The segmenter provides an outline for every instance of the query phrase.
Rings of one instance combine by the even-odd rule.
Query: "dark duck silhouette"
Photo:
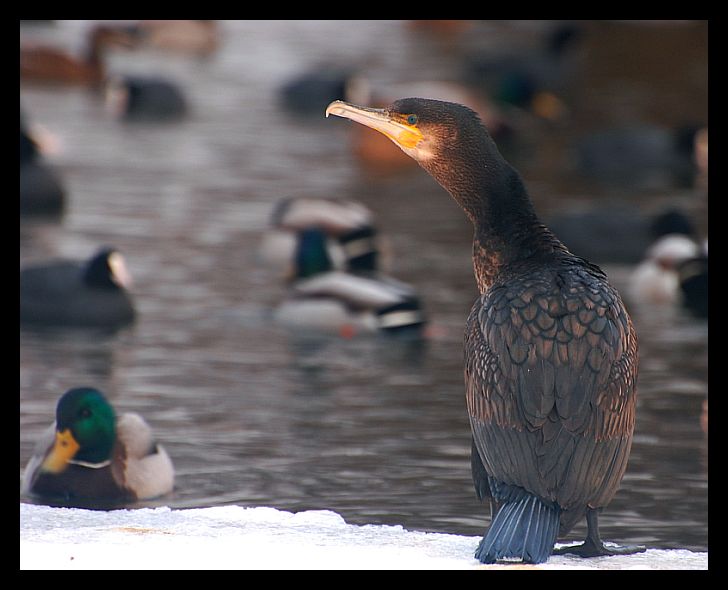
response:
[[[709,291],[707,238],[697,255],[681,263],[677,269],[682,305],[697,318],[709,318],[709,307],[708,303]]]
[[[676,187],[692,187],[700,171],[698,162],[700,143],[704,130],[703,126],[686,124],[679,127],[671,128],[645,123],[600,129],[585,135],[576,141],[573,147],[573,157],[576,173],[590,181],[608,187],[627,187],[631,189],[652,190]]]
[[[66,193],[64,185],[57,171],[46,161],[36,140],[29,131],[21,111],[20,120],[20,175],[19,180],[20,188],[19,207],[21,215],[41,215],[54,216],[62,213],[66,199]]]
[[[474,225],[473,260],[475,277],[480,292],[467,321],[465,333],[465,380],[467,405],[473,437],[473,477],[477,493],[490,499],[493,519],[475,554],[481,562],[491,563],[501,559],[517,559],[532,563],[545,562],[554,550],[555,541],[586,516],[588,531],[585,543],[557,550],[587,556],[644,551],[644,547],[606,547],[599,537],[598,514],[615,495],[627,465],[635,421],[635,387],[638,363],[637,336],[619,294],[609,283],[602,269],[573,254],[539,221],[521,176],[503,157],[476,113],[463,105],[419,98],[400,99],[385,109],[361,107],[339,101],[331,103],[325,112],[361,123],[388,136],[449,192]]]
[[[131,279],[122,256],[116,249],[103,247],[87,260],[60,259],[26,265],[20,271],[20,325],[51,326],[68,326],[110,328],[118,328],[133,322],[136,314],[132,297],[128,289]]]
[[[172,491],[174,484],[174,467],[164,448],[155,442],[151,429],[144,419],[136,413],[117,414],[109,401],[99,390],[89,387],[79,387],[68,390],[59,400],[56,409],[56,420],[44,433],[26,467],[20,492],[38,503],[82,507],[108,507],[162,496]]]
[[[128,122],[176,121],[185,117],[189,111],[188,101],[185,93],[181,86],[172,80],[157,76],[136,76],[124,75],[110,77],[106,86],[106,103],[110,110],[121,120]]]

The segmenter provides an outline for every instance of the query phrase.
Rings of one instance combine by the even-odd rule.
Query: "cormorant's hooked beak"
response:
[[[327,117],[331,114],[352,120],[382,133],[405,151],[414,149],[423,138],[422,132],[414,126],[408,124],[403,120],[399,120],[397,116],[384,109],[357,106],[340,100],[336,100],[328,105],[325,113]]]

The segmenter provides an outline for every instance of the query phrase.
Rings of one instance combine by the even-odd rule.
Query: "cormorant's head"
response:
[[[459,104],[430,99],[416,98],[403,98],[382,109],[358,106],[342,101],[334,101],[326,108],[326,117],[330,114],[350,119],[383,133],[411,157],[422,164],[432,159],[446,155],[452,146],[463,143],[469,133],[476,129],[482,134],[485,130],[476,112],[469,108]]]
[[[482,164],[488,165],[502,159],[491,137],[475,111],[461,104],[421,98],[404,98],[396,101],[386,108],[380,109],[359,106],[341,101],[334,101],[326,108],[326,116],[331,114],[349,119],[376,130],[388,137],[407,154],[415,160],[449,191],[462,182],[464,174],[474,179],[473,168]]]

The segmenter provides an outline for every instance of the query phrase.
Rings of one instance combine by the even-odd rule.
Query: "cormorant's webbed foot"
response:
[[[647,547],[634,545],[614,546],[607,547],[602,543],[596,544],[588,539],[580,545],[571,545],[553,549],[552,555],[558,555],[573,554],[585,558],[602,556],[623,555],[645,552]]]
[[[571,545],[554,549],[551,554],[555,555],[573,554],[584,558],[601,556],[626,555],[645,552],[647,547],[642,546],[630,545],[607,547],[601,540],[598,528],[598,511],[595,509],[588,508],[586,514],[588,529],[587,536],[583,544],[577,545]]]

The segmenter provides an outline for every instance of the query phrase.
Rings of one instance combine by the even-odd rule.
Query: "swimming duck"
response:
[[[680,289],[682,305],[695,316],[701,318],[708,318],[708,297],[709,289],[708,266],[707,239],[703,249],[695,256],[684,261],[678,265],[677,272]]]
[[[172,462],[164,448],[155,442],[150,427],[141,416],[135,413],[125,413],[118,416],[104,394],[92,387],[79,387],[68,390],[58,401],[55,421],[40,439],[24,473],[21,493],[39,501],[81,507],[132,502],[160,497],[171,492],[174,485],[174,470]]]
[[[676,234],[662,236],[648,248],[645,258],[631,273],[629,281],[629,296],[631,300],[639,304],[679,304],[681,300],[680,280],[678,274],[678,267],[687,261],[696,258],[699,253],[699,246],[694,240],[683,234]]]
[[[346,64],[328,63],[321,63],[288,79],[281,84],[278,90],[281,105],[285,110],[298,115],[317,115],[332,100],[349,98],[357,96],[368,88],[368,82],[355,67]]]
[[[88,34],[86,55],[79,58],[59,48],[34,45],[25,46],[20,48],[20,76],[22,82],[54,83],[76,85],[96,86],[104,80],[106,75],[104,52],[110,47],[130,47],[133,39],[125,28],[100,25],[91,29]]]
[[[295,262],[296,276],[290,287],[288,297],[274,310],[274,317],[277,323],[291,328],[338,334],[349,337],[359,333],[420,334],[426,322],[418,296],[412,287],[398,280],[377,275],[361,276],[334,269],[327,247],[326,233],[317,228],[309,228],[299,232]]]
[[[309,228],[316,228],[327,237],[326,248],[333,268],[354,273],[359,273],[379,270],[382,261],[384,244],[375,226],[372,211],[360,202],[350,199],[318,197],[297,197],[281,199],[276,205],[271,215],[269,231],[263,237],[258,254],[260,261],[282,275],[290,278],[295,276],[295,255],[299,242],[298,233]]]
[[[685,125],[673,128],[645,123],[639,123],[602,129],[585,135],[574,144],[573,154],[577,173],[588,179],[609,187],[624,187],[647,189],[660,189],[666,187],[692,187],[700,170],[704,132],[700,125]]]
[[[65,189],[58,173],[45,160],[36,141],[27,131],[21,112],[20,126],[20,215],[56,215],[61,213],[65,204]]]
[[[569,109],[558,92],[570,75],[573,58],[583,33],[582,27],[570,21],[549,26],[535,47],[511,47],[495,54],[490,48],[486,51],[474,51],[463,59],[464,79],[475,88],[479,88],[503,107],[516,108],[547,120],[557,120],[565,116]]]
[[[104,247],[86,261],[60,259],[28,265],[20,270],[20,325],[43,325],[99,327],[117,328],[133,322],[136,312],[128,289],[132,282],[123,257],[116,249]]]
[[[170,80],[161,77],[143,76],[112,76],[106,84],[106,108],[117,117],[125,121],[168,121],[177,120],[185,116],[188,111],[188,104],[185,94],[178,84]]]

